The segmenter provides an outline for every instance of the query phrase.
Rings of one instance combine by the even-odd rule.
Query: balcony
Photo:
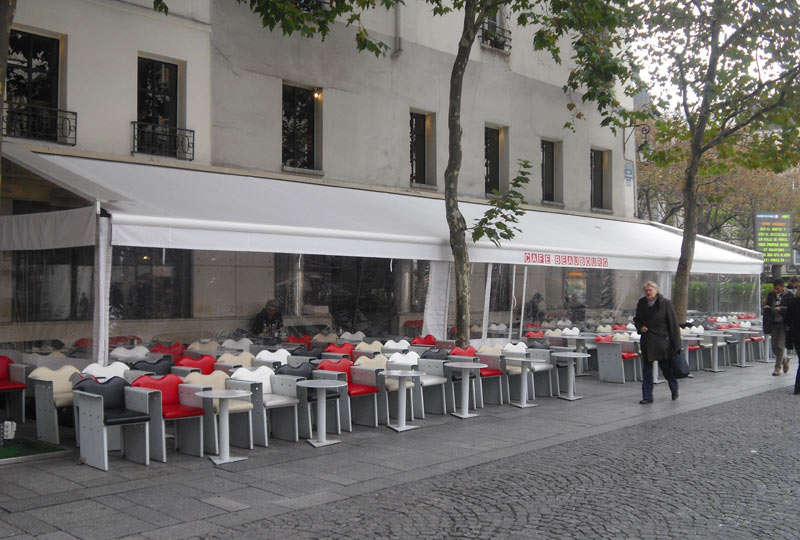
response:
[[[510,52],[511,48],[511,31],[500,26],[496,22],[486,20],[481,27],[481,44],[484,46],[506,52]]]
[[[77,113],[75,112],[23,103],[4,102],[2,119],[4,136],[45,141],[75,146],[77,138]]]
[[[137,153],[176,158],[190,161],[194,159],[194,130],[185,129],[168,126],[138,122],[132,122],[133,136],[133,144],[132,153]]]

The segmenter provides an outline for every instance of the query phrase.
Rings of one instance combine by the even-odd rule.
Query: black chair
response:
[[[169,354],[154,362],[146,360],[141,360],[137,361],[132,365],[132,369],[140,371],[151,372],[158,376],[169,374],[173,365],[174,365]]]
[[[120,440],[123,457],[135,462],[149,465],[149,449],[150,395],[154,391],[142,388],[134,388],[126,381],[119,377],[113,377],[104,382],[100,382],[89,376],[75,383],[73,390],[73,400],[78,424],[75,431],[79,433],[80,453],[82,461],[91,466],[108,471],[108,442],[107,429],[119,427],[122,431]]]

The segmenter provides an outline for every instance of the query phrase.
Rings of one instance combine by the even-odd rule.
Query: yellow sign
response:
[[[780,212],[756,212],[755,217],[755,240],[756,250],[763,253],[763,263],[768,264],[792,264],[792,233],[791,214]]]

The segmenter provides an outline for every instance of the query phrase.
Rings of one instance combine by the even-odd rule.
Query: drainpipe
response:
[[[398,3],[394,6],[395,20],[395,45],[394,50],[391,55],[392,60],[400,57],[403,51],[402,22],[402,3]]]

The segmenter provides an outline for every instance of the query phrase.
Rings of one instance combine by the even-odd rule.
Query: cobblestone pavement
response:
[[[293,511],[228,529],[209,538],[479,538],[711,538],[738,539],[800,537],[800,520],[795,520],[800,486],[798,471],[800,464],[799,399],[788,389],[781,389],[504,459],[303,510]]]

